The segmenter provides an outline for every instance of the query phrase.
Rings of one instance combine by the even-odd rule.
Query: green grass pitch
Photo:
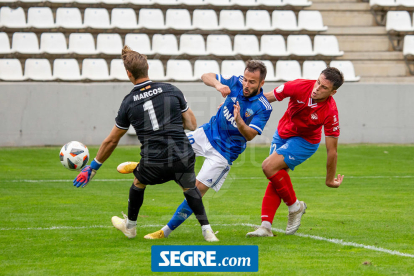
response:
[[[287,207],[282,203],[273,223],[275,238],[246,238],[244,234],[255,229],[247,224],[260,225],[261,202],[267,183],[261,169],[261,163],[268,155],[268,147],[249,147],[234,164],[227,180],[219,194],[209,190],[204,200],[209,219],[220,240],[219,245],[259,245],[259,273],[237,273],[239,275],[414,275],[414,145],[340,145],[338,152],[338,172],[346,176],[340,189],[332,189],[325,186],[326,148],[322,145],[315,155],[290,174],[298,197],[309,205],[296,236],[288,236],[278,231],[285,229],[287,221]],[[111,217],[127,211],[128,190],[132,182],[132,175],[120,175],[115,168],[120,162],[139,159],[139,147],[119,147],[103,166],[94,179],[85,189],[75,189],[71,183],[77,173],[65,169],[59,162],[59,147],[41,147],[37,148],[0,148],[0,275],[151,275],[151,245],[206,245],[197,222],[193,217],[187,221],[167,239],[151,241],[143,239],[144,235],[158,229],[167,222],[184,197],[180,188],[172,182],[147,188],[138,220],[137,238],[129,240],[111,226]],[[224,273],[188,273],[188,275],[220,275]],[[91,147],[91,157],[95,156],[98,147]],[[197,160],[197,172],[202,164],[202,159]],[[164,275],[181,275],[186,273],[168,273]]]

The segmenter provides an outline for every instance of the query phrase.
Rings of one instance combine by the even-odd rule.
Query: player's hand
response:
[[[328,186],[332,188],[338,188],[341,184],[343,180],[344,176],[345,175],[342,175],[338,174],[338,177],[334,179],[333,183],[332,183],[328,185],[328,182],[327,185]]]
[[[223,102],[221,103],[220,104],[217,108],[217,109],[221,109],[219,108],[225,103]]]
[[[236,104],[232,105],[234,106],[234,110],[233,113],[235,121],[237,122],[238,119],[241,118],[240,113],[240,106],[238,101],[237,100]]]
[[[73,183],[74,186],[78,188],[80,187],[84,188],[92,179],[95,175],[98,169],[101,167],[102,163],[97,162],[95,159],[91,162],[91,165],[89,165],[83,168],[82,170],[74,180]]]
[[[216,91],[217,90],[222,94],[223,98],[226,98],[231,92],[230,88],[228,86],[221,84],[220,84],[216,87]]]

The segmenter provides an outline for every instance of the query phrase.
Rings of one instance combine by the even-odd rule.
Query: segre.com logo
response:
[[[151,246],[151,268],[153,272],[258,272],[258,246],[252,245],[247,246]]]

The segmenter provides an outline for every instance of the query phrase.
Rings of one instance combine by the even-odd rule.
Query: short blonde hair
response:
[[[148,67],[147,58],[146,56],[135,51],[134,51],[126,45],[125,45],[123,49],[122,50],[122,57],[121,55],[124,65],[125,69],[129,71],[135,79],[141,78],[148,77]]]

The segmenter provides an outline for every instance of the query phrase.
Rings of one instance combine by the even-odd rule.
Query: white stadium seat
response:
[[[289,35],[287,39],[287,51],[289,55],[306,56],[314,56],[315,54],[313,50],[312,49],[312,43],[310,37],[307,35]]]
[[[217,6],[231,6],[232,4],[230,0],[206,0],[208,3],[209,4]]]
[[[54,28],[55,26],[52,10],[48,7],[32,7],[28,9],[28,26],[38,28]]]
[[[46,1],[44,0],[20,0],[20,2],[27,3],[41,3]]]
[[[229,76],[235,75],[236,76],[243,75],[246,67],[245,62],[241,60],[223,60],[221,66],[221,75],[226,76],[226,75]]]
[[[0,32],[0,54],[8,54],[12,52],[10,47],[10,43],[8,35],[4,32]]]
[[[388,5],[388,7],[395,6],[396,4],[395,0],[370,0],[369,2],[370,6],[374,6],[375,5],[387,7]],[[408,0],[410,1],[412,0]]]
[[[189,60],[177,60],[171,59],[167,61],[166,78],[168,79],[172,79],[176,81],[191,81],[195,79],[193,76],[192,66]]]
[[[228,35],[208,35],[207,38],[207,53],[219,56],[230,56],[234,55],[230,38]]]
[[[49,60],[45,59],[26,59],[25,64],[25,77],[32,80],[43,81],[47,81],[56,79],[52,76],[52,74],[51,68]]]
[[[299,62],[295,60],[278,60],[276,63],[276,80],[281,81],[289,81],[301,78],[301,70]]]
[[[99,29],[106,29],[111,28],[108,10],[104,8],[87,8],[85,9],[84,18],[84,26]]]
[[[242,11],[238,10],[221,10],[220,13],[220,28],[224,29],[233,30],[247,30],[246,26],[245,28],[244,17]]]
[[[127,34],[125,37],[125,45],[127,45],[133,50],[138,52],[142,54],[150,55],[154,53],[151,49],[150,42],[150,40],[147,34],[136,34],[130,33],[132,34]]]
[[[310,31],[325,31],[329,28],[328,27],[323,25],[323,21],[321,13],[318,11],[299,11],[298,18],[298,25],[299,29],[302,29]]]
[[[397,31],[412,31],[414,30],[412,26],[410,15],[408,11],[388,11],[387,13],[386,28],[387,32],[392,30]]]
[[[280,0],[258,0],[258,4],[261,5],[263,5],[273,7],[277,7],[286,5],[285,2],[286,1]]]
[[[396,0],[396,4],[395,2],[396,5],[401,5],[407,7],[414,7],[414,1],[412,0]]]
[[[93,36],[89,33],[71,33],[69,36],[69,52],[79,54],[85,54],[83,55],[92,54],[97,54],[97,53]]]
[[[180,53],[192,55],[207,55],[206,51],[205,42],[203,36],[199,34],[182,34],[180,37]]]
[[[200,6],[208,4],[207,0],[181,0],[182,3],[186,5],[196,6]]]
[[[278,29],[286,31],[298,31],[299,29],[297,25],[296,16],[294,12],[290,10],[282,10],[280,11],[276,10],[272,12],[272,28],[274,29]]]
[[[164,67],[161,61],[159,60],[149,60],[151,59],[147,60],[149,68],[148,71],[148,75],[151,80],[161,81],[166,80],[164,72]]]
[[[245,6],[256,6],[258,5],[257,0],[233,0],[230,2],[234,5]]]
[[[181,0],[155,0],[153,1],[157,4],[164,5],[177,5],[181,4]]]
[[[57,26],[69,29],[77,29],[82,28],[84,27],[82,21],[81,13],[79,9],[77,8],[58,8],[56,12],[56,26]]]
[[[193,29],[191,22],[191,17],[189,11],[186,9],[168,9],[166,13],[166,27],[169,28],[180,30],[189,30]]]
[[[79,67],[78,61],[75,59],[55,59],[53,65],[53,74],[54,78],[65,81],[72,81],[81,80],[80,70]]]
[[[344,52],[339,50],[339,45],[336,36],[332,35],[316,35],[314,39],[314,51],[316,54],[320,54],[326,56],[341,56],[345,53]]]
[[[152,45],[152,49],[156,54],[167,55],[177,55],[179,54],[178,49],[177,39],[176,39],[175,35],[169,34],[164,35],[160,34],[156,34],[153,36]]]
[[[234,37],[234,52],[235,54],[239,54],[247,56],[256,56],[261,54],[259,48],[259,43],[257,38],[256,35],[241,35],[239,34]]]
[[[13,32],[12,43],[12,51],[24,54],[38,54],[40,53],[38,39],[35,33],[29,32],[15,32],[14,34]]]
[[[11,9],[10,7],[1,7],[0,12],[0,16],[1,24],[6,27],[13,28],[25,28],[27,27],[26,20],[25,12],[24,12],[23,8],[19,7],[15,9]]]
[[[282,35],[263,35],[261,38],[261,53],[266,55],[275,56],[287,56],[286,45],[285,41]]]
[[[286,5],[299,6],[304,7],[313,5],[312,4],[312,2],[307,0],[286,0]]]
[[[164,16],[161,10],[162,9],[140,9],[138,19],[138,28],[157,29],[164,29],[166,28],[164,22]]]
[[[43,33],[41,34],[40,45],[40,51],[45,53],[54,54],[67,54],[68,52],[67,44],[66,43],[66,39],[63,33]]]
[[[273,30],[271,23],[269,12],[265,10],[248,10],[246,14],[246,28],[249,29],[264,31],[268,31]]]
[[[46,1],[52,3],[57,4],[72,3],[76,1],[73,0],[48,0]]]
[[[110,80],[109,76],[107,62],[103,59],[84,59],[82,63],[82,79],[94,80],[98,81],[103,80]]]
[[[317,80],[319,77],[322,71],[328,67],[324,61],[312,61],[306,60],[308,61],[304,61],[303,66],[303,78],[306,79]]]
[[[351,81],[353,82],[358,81],[360,80],[360,76],[355,76],[355,72],[354,67],[351,61],[331,61],[330,66],[338,69],[343,73],[345,81]]]
[[[6,81],[19,81],[27,79],[23,76],[22,67],[20,61],[17,59],[0,59],[0,79]]]
[[[98,34],[97,39],[97,52],[110,55],[121,55],[123,46],[121,36],[118,34]]]
[[[111,23],[112,27],[114,27],[124,29],[136,29],[137,27],[137,19],[136,14],[134,10],[130,8],[113,8],[111,14]]]
[[[128,0],[103,0],[99,1],[105,4],[120,5],[125,5],[130,3],[130,1]]]
[[[194,66],[194,77],[200,79],[201,77],[204,73],[211,73],[220,74],[220,71],[218,62],[215,60],[196,60]]]
[[[129,81],[122,59],[113,59],[112,61],[111,59],[110,70],[110,79],[112,79],[124,81]]]
[[[198,29],[207,30],[215,30],[220,29],[219,25],[218,24],[218,20],[216,12],[213,10],[205,10],[195,9],[193,13],[193,27]]]
[[[130,0],[129,2],[136,5],[151,5],[155,3],[154,0]]]
[[[100,0],[75,0],[74,2],[82,4],[99,4],[100,2]]]
[[[267,72],[266,76],[265,81],[276,81],[274,66],[272,62],[268,60],[263,60],[264,65],[266,66]]]
[[[403,52],[404,56],[409,55],[414,55],[414,35],[406,35],[404,38]]]

